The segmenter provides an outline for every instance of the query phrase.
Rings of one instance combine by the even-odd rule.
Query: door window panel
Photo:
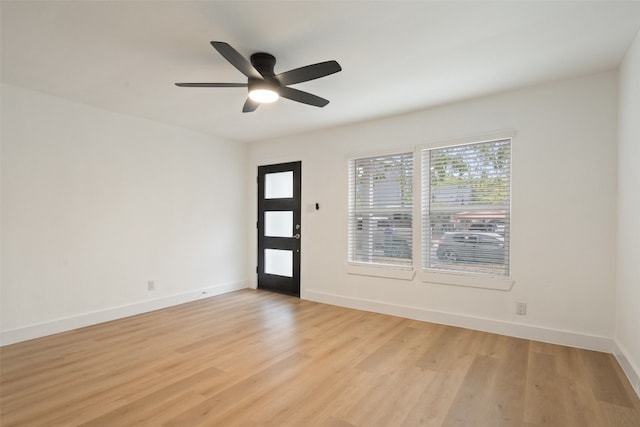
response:
[[[293,171],[284,171],[286,172],[271,173],[265,174],[265,199],[293,198]]]
[[[269,249],[265,249],[264,254],[264,269],[265,273],[275,275],[289,277],[293,277],[293,251],[289,250]]]
[[[293,211],[266,211],[264,215],[265,227],[264,235],[268,237],[293,237]]]

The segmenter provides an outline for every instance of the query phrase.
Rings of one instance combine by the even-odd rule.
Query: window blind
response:
[[[413,172],[413,152],[350,160],[349,165],[349,229],[348,233],[349,251],[349,262],[399,266],[412,266]]]
[[[423,268],[456,272],[502,276],[510,276],[510,205],[511,189],[511,139],[503,139],[492,141],[432,149],[423,149],[422,154],[422,240]]]

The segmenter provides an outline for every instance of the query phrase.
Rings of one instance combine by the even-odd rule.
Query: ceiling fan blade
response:
[[[332,60],[302,67],[281,73],[276,76],[282,85],[289,85],[304,82],[322,77],[341,71],[342,69],[338,62]]]
[[[278,88],[279,95],[285,98],[295,101],[310,105],[319,107],[323,107],[327,105],[329,101],[325,99],[307,92],[302,91],[288,87],[282,87]]]
[[[231,46],[225,42],[211,41],[211,45],[230,63],[242,73],[246,76],[250,78],[262,79],[262,75],[252,66],[250,62]]]
[[[176,86],[183,87],[216,87],[220,88],[231,87],[246,87],[249,85],[246,83],[175,83]]]
[[[261,103],[251,100],[253,99],[247,98],[243,106],[243,108],[242,112],[244,113],[248,112],[252,112],[256,110],[260,104]]]

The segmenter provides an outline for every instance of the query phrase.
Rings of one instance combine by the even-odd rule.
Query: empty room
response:
[[[0,425],[7,426],[577,426],[640,426],[640,1],[0,1],[1,59],[0,120]]]

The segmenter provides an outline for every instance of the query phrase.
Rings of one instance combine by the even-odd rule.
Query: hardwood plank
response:
[[[564,403],[563,387],[562,383],[558,381],[559,376],[557,370],[555,357],[551,354],[532,352],[529,357],[528,378],[526,390],[525,421],[536,425],[545,426],[566,426],[571,425],[570,420],[567,418]]]
[[[598,425],[614,426],[619,427],[636,427],[640,426],[640,412],[627,407],[617,405],[606,402],[599,401],[594,404],[600,420]]]
[[[441,372],[445,372],[450,369],[456,369],[456,361],[467,359],[472,354],[471,347],[472,339],[479,335],[477,332],[455,327],[441,325],[437,325],[435,334],[430,338],[427,349],[417,362],[417,366]]]
[[[376,375],[370,384],[358,394],[358,398],[350,405],[343,410],[336,413],[338,417],[358,426],[386,426],[393,425],[393,421],[404,418],[404,414],[418,402],[423,391],[434,373],[419,367],[400,367],[393,371],[388,371],[380,375]]]
[[[474,359],[460,387],[443,423],[443,425],[469,425],[474,424],[481,425],[491,425],[487,412],[490,408],[489,405],[489,395],[486,390],[491,389],[497,370],[499,364],[499,360],[489,356],[481,355],[477,355]]]
[[[627,393],[623,384],[618,376],[613,369],[613,365],[617,363],[612,355],[598,352],[585,350],[581,353],[582,359],[588,371],[588,377],[592,384],[595,398],[600,401],[609,403],[620,406],[632,408],[633,404]],[[610,375],[613,371],[614,375]]]
[[[406,414],[400,425],[408,427],[415,426],[441,426],[454,399],[470,367],[474,357],[470,355],[466,355],[458,358],[443,371],[431,371],[435,374],[428,384],[417,403]]]
[[[557,379],[558,383],[563,385],[564,391],[564,403],[567,413],[567,417],[573,426],[600,425],[606,425],[605,421],[602,419],[604,414],[600,411],[595,410],[597,403],[592,390],[588,382],[586,381],[589,377],[588,367],[584,364],[581,354],[583,350],[556,345],[549,348],[553,351],[557,366],[559,378]]]
[[[325,427],[355,427],[354,425],[338,418],[330,417],[329,419],[323,420],[321,425]]]
[[[385,368],[386,365],[395,366],[395,363],[389,361],[399,358],[397,355],[423,337],[420,330],[413,327],[408,327],[403,329],[393,336],[386,342],[356,366],[357,368],[371,372],[375,372]]]
[[[488,395],[487,403],[488,407],[488,425],[495,426],[505,426],[520,425],[524,419],[525,395],[529,357],[529,340],[507,337],[499,337],[499,340],[491,340],[498,345],[491,353],[491,357],[499,357],[499,363],[493,383]]]

